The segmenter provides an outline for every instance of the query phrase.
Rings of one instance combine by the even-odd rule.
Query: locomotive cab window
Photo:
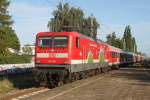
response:
[[[52,47],[52,37],[41,37],[40,39],[39,37],[38,46],[41,47]]]
[[[54,37],[54,47],[67,47],[68,43],[68,37],[60,36],[58,37]]]
[[[77,36],[76,41],[76,48],[79,48],[79,38]]]

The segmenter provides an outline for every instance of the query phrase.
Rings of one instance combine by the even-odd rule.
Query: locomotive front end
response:
[[[49,85],[51,86],[59,84],[66,76],[68,72],[69,68],[70,61],[69,60],[69,34],[65,33],[49,32],[47,33],[41,33],[37,34],[36,40],[35,55],[35,59],[36,75],[38,82],[44,82]]]
[[[37,37],[35,55],[35,64],[40,67],[40,63],[42,65],[41,68],[44,64],[47,65],[53,65],[51,64],[59,65],[66,64],[70,63],[68,61],[69,57],[68,50],[68,45],[69,37],[67,36],[53,36],[49,35],[51,36],[41,36]]]

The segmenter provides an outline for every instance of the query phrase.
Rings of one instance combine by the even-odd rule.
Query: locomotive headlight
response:
[[[40,60],[36,60],[36,63],[40,63]]]
[[[64,64],[67,64],[69,62],[66,60],[65,59]]]

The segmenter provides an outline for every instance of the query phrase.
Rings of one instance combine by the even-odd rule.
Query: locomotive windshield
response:
[[[54,37],[54,47],[67,47],[68,42],[68,38],[66,37]]]
[[[41,37],[43,38],[39,38],[39,43],[37,44],[41,47],[52,47],[52,37]]]
[[[38,45],[40,47],[67,47],[68,41],[68,37],[61,36],[57,36],[55,37],[43,37],[39,38]]]

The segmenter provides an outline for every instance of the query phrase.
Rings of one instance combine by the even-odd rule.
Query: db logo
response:
[[[56,54],[55,53],[51,53],[50,52],[49,57],[54,58],[56,57]]]
[[[54,52],[54,49],[49,50],[52,52]]]

